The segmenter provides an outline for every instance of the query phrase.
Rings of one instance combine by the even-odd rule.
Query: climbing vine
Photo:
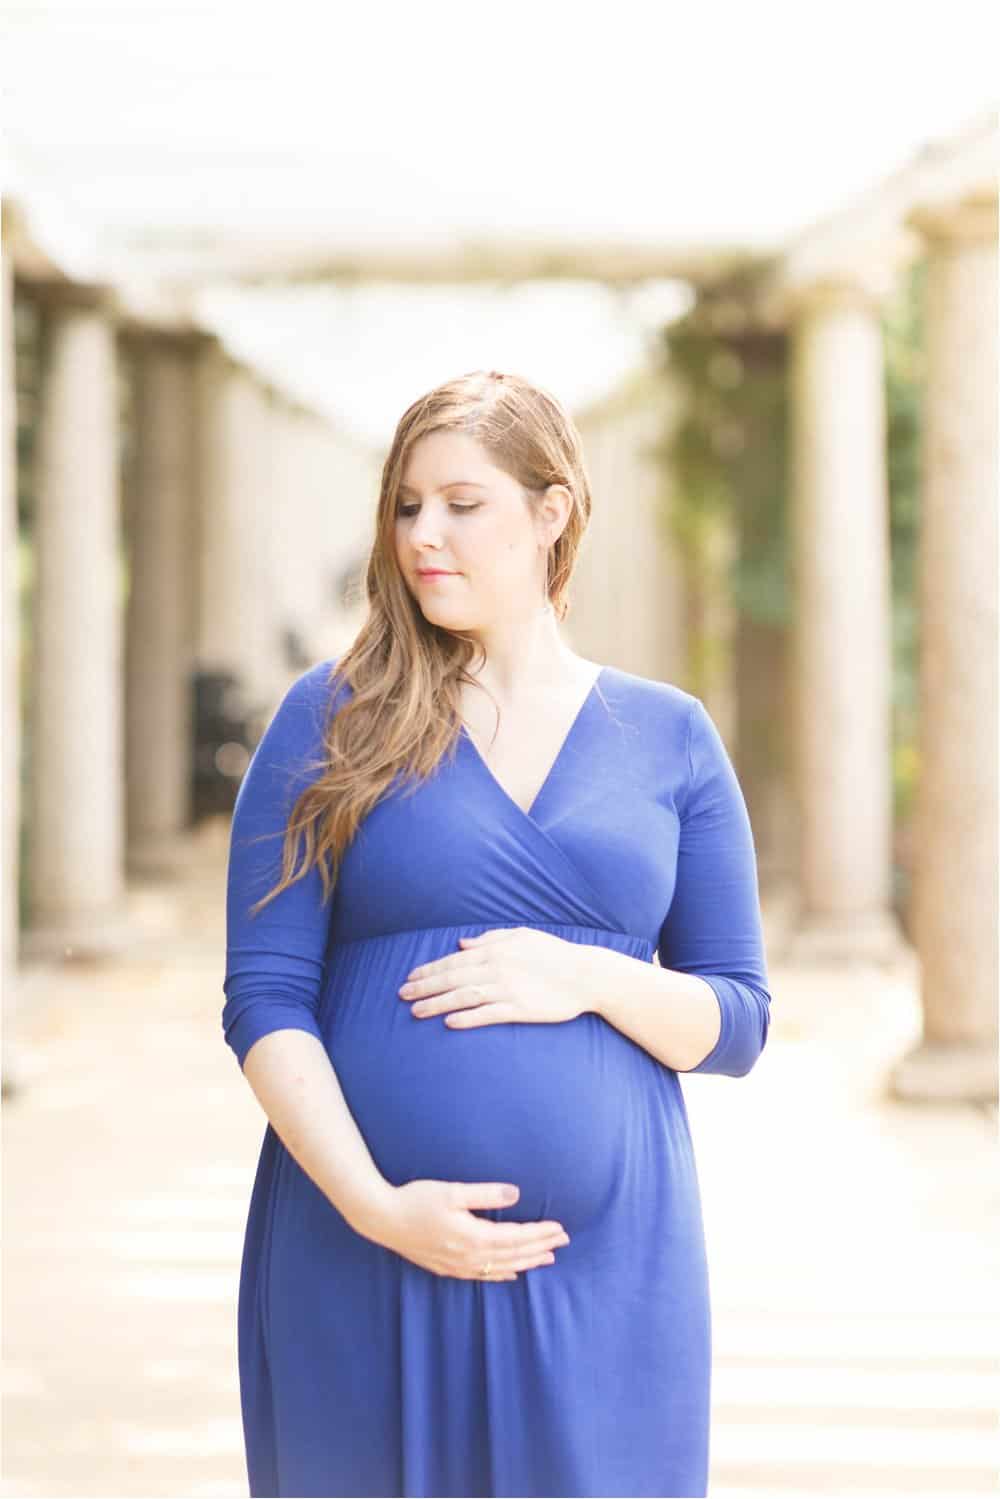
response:
[[[664,523],[683,563],[688,587],[697,592],[711,572],[714,536],[722,526],[738,539],[715,583],[721,584],[739,619],[789,630],[793,605],[789,550],[787,339],[784,330],[762,330],[751,316],[756,290],[769,264],[752,262],[722,285],[703,291],[687,314],[662,330],[661,372],[678,393],[680,412],[657,449],[667,471]],[[887,415],[887,461],[892,559],[892,676],[894,809],[898,826],[910,818],[918,768],[917,736],[918,606],[916,568],[920,483],[920,435],[924,381],[923,260],[903,273],[883,310]],[[691,690],[701,693],[708,683],[708,665],[719,656],[719,641],[692,638],[687,666]]]

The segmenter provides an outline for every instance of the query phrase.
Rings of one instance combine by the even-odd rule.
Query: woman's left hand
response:
[[[474,937],[459,938],[463,951],[414,967],[398,994],[412,1005],[417,1019],[445,1013],[445,1023],[456,1029],[511,1022],[548,1023],[572,1020],[591,1008],[589,979],[594,949],[530,927],[493,929]]]

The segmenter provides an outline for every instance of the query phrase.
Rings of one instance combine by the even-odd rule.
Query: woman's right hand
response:
[[[515,1280],[519,1271],[554,1263],[554,1250],[570,1242],[561,1224],[553,1220],[531,1222],[497,1221],[477,1217],[471,1209],[490,1209],[511,1206],[509,1183],[463,1183],[419,1178],[394,1188],[388,1203],[370,1237],[427,1270],[439,1275],[482,1280],[482,1266],[490,1263],[489,1281]]]

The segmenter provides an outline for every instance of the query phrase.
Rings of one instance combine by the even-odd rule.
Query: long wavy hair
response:
[[[373,542],[365,574],[369,612],[353,643],[339,657],[330,675],[331,702],[344,682],[352,691],[325,723],[320,774],[297,798],[285,827],[280,881],[251,908],[253,914],[318,864],[325,900],[330,896],[343,854],[358,826],[398,775],[416,787],[454,747],[461,731],[460,683],[483,687],[467,670],[482,647],[473,637],[428,622],[410,591],[398,564],[395,536],[398,489],[410,450],[419,439],[433,432],[454,431],[473,436],[496,466],[517,480],[534,515],[548,485],[565,485],[573,499],[566,525],[548,553],[546,594],[557,619],[562,620],[570,607],[569,582],[591,511],[591,494],[578,430],[556,397],[519,375],[477,370],[444,383],[419,397],[402,415],[383,466]]]

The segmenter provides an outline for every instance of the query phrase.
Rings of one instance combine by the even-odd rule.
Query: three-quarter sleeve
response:
[[[748,811],[738,779],[718,730],[700,699],[692,698],[688,721],[688,786],[679,808],[680,833],[675,892],[659,935],[658,958],[663,967],[698,976],[712,986],[721,1012],[721,1030],[715,1046],[699,1064],[683,1071],[746,1075],[766,1044],[770,1019],[770,1000],[759,901],[756,857]]]
[[[288,689],[257,746],[238,790],[231,827],[226,900],[227,941],[222,1022],[225,1040],[233,1050],[241,1068],[253,1043],[269,1032],[290,1028],[306,1031],[322,1039],[317,1014],[325,963],[330,911],[329,901],[324,906],[321,877],[316,865],[252,916],[249,908],[279,881],[285,828],[295,800],[320,773],[324,720],[330,704],[329,675],[333,662],[324,662],[303,674]]]

